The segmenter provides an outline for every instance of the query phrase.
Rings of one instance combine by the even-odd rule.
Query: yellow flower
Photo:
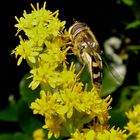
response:
[[[45,135],[43,129],[39,128],[41,129],[38,129],[33,132],[33,136],[34,140],[46,140],[44,139]]]
[[[102,131],[97,132],[92,129],[83,129],[80,133],[79,130],[77,130],[72,134],[70,139],[68,140],[80,140],[78,139],[83,140],[125,140],[127,139],[127,135],[123,133],[126,131],[122,131],[118,129],[116,130],[115,131],[114,127],[109,130],[105,129]]]
[[[96,117],[97,117],[98,120],[100,125],[104,125],[108,119],[109,117],[108,113],[107,113],[109,108],[108,107],[110,103],[110,97],[109,97],[105,99],[104,100],[100,98],[96,91],[89,92],[81,90],[83,89],[83,85],[82,83],[78,83],[76,82],[71,88],[69,87],[62,89],[57,90],[52,94],[48,92],[47,94],[43,91],[41,91],[40,95],[40,99],[36,99],[31,105],[31,109],[33,109],[34,114],[40,114],[44,116],[46,121],[45,126],[44,128],[48,128],[49,132],[50,130],[49,137],[53,135],[53,133],[56,137],[60,135],[61,131],[63,132],[65,128],[67,130],[66,134],[64,131],[64,135],[68,135],[73,132],[76,128],[80,128],[82,126],[86,123],[88,123]],[[54,121],[58,121],[57,123]]]
[[[76,130],[74,134],[72,134],[70,139],[68,140],[94,140],[96,135],[94,131],[92,130],[85,131],[81,133],[77,130]]]
[[[114,127],[109,130],[105,130],[102,132],[98,132],[97,136],[97,140],[126,140],[127,138],[127,134],[126,136],[125,131],[120,130],[119,127],[116,131],[114,128]]]
[[[67,67],[65,63],[63,65],[63,71],[61,73],[62,84],[61,84],[64,89],[68,87],[70,88],[74,86],[74,84],[78,81],[77,77],[75,73],[75,66],[72,62],[68,71],[67,68]]]
[[[41,98],[40,99],[36,99],[35,102],[32,103],[30,107],[32,110],[33,108],[33,113],[36,114],[40,114],[44,116],[45,116],[45,125],[42,127],[49,130],[48,137],[49,139],[53,134],[56,138],[60,136],[61,125],[64,121],[66,119],[61,119],[64,117],[59,116],[57,112],[57,106],[59,106],[59,102],[58,101],[59,97],[57,96],[60,96],[56,93],[52,95],[48,93],[47,94],[43,91],[41,91],[40,94]]]
[[[56,71],[54,71],[54,68],[50,67],[48,67],[50,66],[46,64],[42,64],[41,66],[37,68],[33,68],[30,72],[32,75],[28,78],[33,78],[33,79],[29,86],[30,87],[31,87],[33,91],[35,89],[40,85],[38,84],[45,83],[47,87],[48,85],[48,84],[53,88],[55,88],[59,82],[58,83],[60,73]]]
[[[47,46],[52,47],[48,49],[45,53],[41,53],[39,56],[40,60],[46,63],[48,63],[46,64],[50,66],[48,67],[53,67],[54,69],[58,67],[59,65],[63,65],[61,64],[66,61],[66,57],[67,49],[62,51],[59,45],[61,44],[55,43],[49,43],[49,45]]]
[[[55,103],[57,99],[57,96],[54,95],[56,94],[52,95],[52,94],[48,92],[46,96],[46,94],[45,91],[41,90],[40,95],[40,99],[37,98],[35,101],[36,102],[32,102],[30,108],[33,109],[33,113],[36,114],[44,115],[49,116],[53,115],[53,113],[54,115],[56,111],[56,107]]]
[[[54,135],[56,139],[57,138],[60,136],[61,129],[61,125],[63,121],[64,120],[56,116],[51,116],[53,117],[46,117],[45,120],[45,125],[43,127],[45,130],[47,128],[49,132],[48,133],[48,137],[49,139],[53,136],[51,135]]]
[[[135,122],[140,122],[140,105],[139,104],[135,106],[134,107],[133,111],[131,110],[127,112],[126,111],[126,115],[128,118],[129,119]]]
[[[36,68],[33,68],[30,72],[32,75],[28,78],[33,78],[33,79],[29,86],[30,88],[31,86],[32,90],[36,89],[40,84],[47,85],[45,86],[50,86],[52,88],[56,88],[57,86],[61,86],[61,88],[66,88],[67,86],[71,87],[76,83],[74,83],[76,78],[76,74],[74,74],[74,68],[75,68],[73,64],[71,66],[69,70],[68,71],[65,64],[63,64],[64,68],[62,72],[61,71],[57,71],[55,70],[60,62],[59,60],[51,59],[53,58],[52,56],[48,54],[43,54],[45,55],[41,55],[41,58],[44,59],[40,61],[40,67]],[[48,61],[48,63],[46,62],[42,62],[43,60],[46,61]],[[57,55],[56,53],[56,55],[55,58]],[[63,61],[65,60],[64,58]]]
[[[32,5],[33,10],[29,15],[25,10],[23,15],[24,16],[19,19],[16,17],[16,19],[18,22],[19,23],[14,26],[18,28],[17,34],[18,33],[22,30],[24,31],[26,36],[27,36],[27,40],[23,40],[21,36],[19,36],[20,40],[20,45],[19,45],[13,50],[12,54],[15,54],[16,58],[19,54],[19,57],[18,64],[19,66],[23,59],[26,59],[29,65],[33,63],[33,64],[37,63],[38,57],[40,53],[41,55],[44,51],[45,53],[47,52],[52,53],[50,54],[54,56],[50,56],[52,61],[52,58],[55,58],[53,62],[56,60],[60,62],[61,62],[65,59],[67,59],[65,57],[67,49],[61,52],[63,46],[64,49],[65,43],[57,36],[61,36],[62,33],[63,35],[64,24],[65,26],[65,21],[61,22],[58,18],[59,11],[58,13],[58,11],[54,12],[54,13],[50,11],[45,9],[46,8],[46,4],[45,2],[43,8],[39,9],[39,4],[37,4],[37,9]],[[50,48],[51,46],[51,50],[48,51],[47,49]],[[53,55],[56,54],[58,55]]]
[[[137,137],[138,138],[140,138],[140,105],[139,104],[135,106],[134,106],[133,110],[128,111],[127,113],[126,111],[126,115],[129,120],[129,122],[128,122],[126,127],[124,128],[129,131],[129,135],[133,135]]]
[[[61,100],[62,100],[64,104],[62,108],[59,109],[59,113],[61,114],[65,114],[66,113],[67,118],[71,118],[73,114],[73,109],[78,106],[79,102],[80,104],[79,99],[79,97],[78,99],[79,95],[77,92],[71,91],[73,90],[66,88],[68,89],[64,89],[63,91],[60,91],[61,96]]]
[[[19,20],[16,16],[16,19],[18,22],[19,23],[14,26],[18,28],[18,32],[20,32],[22,29],[28,37],[29,38],[33,39],[37,44],[38,46],[42,46],[46,39],[47,40],[51,40],[55,37],[59,35],[60,31],[61,33],[64,28],[65,22],[65,21],[62,22],[57,18],[59,13],[57,12],[59,11],[54,12],[54,13],[50,11],[45,9],[46,7],[46,3],[45,1],[43,8],[39,9],[39,4],[37,4],[37,11],[33,5],[31,5],[33,9],[33,11],[29,14],[26,13],[26,11],[24,11],[23,18],[22,16]]]
[[[138,130],[138,126],[139,128],[140,126],[137,125],[139,124],[135,124],[131,121],[130,121],[126,124],[128,125],[124,128],[130,131],[130,134],[136,134]]]
[[[32,62],[30,63],[35,63],[36,61],[36,56],[40,55],[39,54],[39,51],[41,51],[41,48],[37,48],[36,45],[33,40],[29,39],[31,40],[28,40],[24,41],[21,36],[19,36],[20,40],[20,45],[13,50],[12,53],[13,54],[15,53],[16,58],[17,58],[19,54],[20,57],[17,64],[20,65],[23,59],[28,59],[26,60]]]

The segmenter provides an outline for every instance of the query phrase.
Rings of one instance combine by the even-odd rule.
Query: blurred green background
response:
[[[122,128],[126,125],[127,120],[124,113],[134,105],[140,103],[140,68],[139,64],[140,60],[140,11],[140,0],[109,0],[105,1],[99,0],[88,0],[84,1],[78,0],[47,0],[47,9],[53,11],[58,10],[60,11],[59,20],[66,20],[66,27],[67,29],[73,24],[74,20],[87,23],[87,24],[95,34],[102,50],[103,50],[104,67],[103,72],[104,72],[102,92],[102,97],[106,97],[107,95],[111,94],[113,98],[111,114],[111,118],[109,122],[111,126],[116,126]],[[31,1],[23,0],[18,0],[6,1],[2,0],[0,6],[0,39],[1,43],[0,50],[0,75],[1,73],[0,83],[0,140],[32,140],[32,132],[36,129],[42,126],[43,120],[38,116],[34,116],[29,108],[30,103],[38,96],[38,89],[33,93],[28,87],[29,80],[25,80],[30,69],[24,61],[19,67],[16,64],[17,62],[14,57],[10,55],[12,50],[17,46],[19,42],[18,37],[15,37],[16,29],[14,26],[16,23],[15,16],[21,17],[25,9],[29,14],[31,10],[30,2],[35,6],[38,1],[41,8],[44,2],[43,0],[29,0]],[[84,82],[88,82],[89,76],[86,69],[81,76],[81,80]],[[80,62],[74,57],[69,59],[76,62],[77,69],[79,68]]]

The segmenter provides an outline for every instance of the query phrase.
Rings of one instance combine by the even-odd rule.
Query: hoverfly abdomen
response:
[[[98,63],[95,61],[94,57],[92,57],[92,71],[94,84],[99,87],[101,86],[103,74],[102,73],[102,62]]]
[[[84,64],[86,64],[88,68],[91,78],[91,80],[94,85],[99,87],[101,85],[102,77],[102,59],[100,55],[101,53],[98,41],[97,42],[96,38],[90,29],[86,24],[79,22],[75,22],[69,29],[69,34],[71,39],[73,43],[75,48],[79,51],[78,56]]]

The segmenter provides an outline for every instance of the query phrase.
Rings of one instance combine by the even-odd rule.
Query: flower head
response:
[[[14,26],[18,28],[18,33],[22,30],[23,30],[28,38],[32,38],[37,44],[38,46],[42,46],[43,43],[47,40],[53,40],[51,39],[59,35],[64,28],[65,22],[65,21],[62,22],[57,18],[59,13],[60,12],[56,11],[54,13],[50,11],[45,9],[46,8],[46,4],[45,2],[43,8],[39,9],[39,4],[37,4],[37,9],[32,5],[31,5],[33,9],[31,13],[29,14],[28,15],[26,11],[24,11],[23,17],[19,18],[19,20],[16,16],[16,19],[18,22],[19,23]]]
[[[127,135],[123,133],[126,131],[122,131],[118,129],[114,129],[114,127],[109,130],[107,129],[103,129],[102,131],[95,131],[91,129],[83,129],[83,131],[81,132],[78,130],[77,130],[72,134],[70,139],[68,140],[79,140],[80,137],[80,140],[126,140],[127,136]]]
[[[38,129],[33,132],[33,136],[34,140],[45,140],[44,137],[45,137],[45,133],[44,133],[43,129],[39,128],[41,129]]]
[[[62,23],[58,18],[59,11],[53,12],[45,9],[46,8],[46,4],[45,2],[43,8],[39,9],[39,4],[37,4],[37,9],[32,5],[31,5],[33,9],[31,13],[29,14],[28,15],[26,11],[24,11],[23,17],[19,18],[19,20],[16,16],[16,20],[19,22],[14,26],[18,28],[17,34],[18,33],[21,31],[25,31],[24,32],[27,37],[27,40],[23,40],[21,36],[20,37],[20,44],[16,47],[12,53],[13,55],[14,53],[17,58],[18,54],[20,57],[18,61],[18,64],[19,66],[22,60],[22,59],[26,59],[30,63],[37,63],[37,61],[40,53],[41,55],[43,51],[44,52],[45,52],[49,51],[47,49],[51,47],[53,47],[50,49],[56,49],[56,45],[58,49],[58,45],[60,50],[62,46],[60,39],[59,38],[59,43],[57,42],[56,44],[56,40],[58,40],[58,36],[62,34],[64,28],[65,22],[66,21],[62,21]],[[62,58],[64,57],[60,57],[58,58]]]
[[[124,128],[129,131],[129,134],[135,136],[139,139],[140,139],[140,105],[139,104],[135,106],[134,106],[133,110],[128,110],[130,111],[126,112],[126,115],[129,120],[129,122],[128,122],[126,127]]]
[[[109,97],[105,99],[104,100],[100,98],[96,91],[89,92],[85,91],[83,91],[83,84],[81,83],[74,83],[76,84],[72,87],[67,87],[67,88],[56,91],[52,94],[53,93],[45,93],[45,91],[41,91],[40,95],[41,97],[40,99],[36,99],[31,105],[31,109],[32,108],[34,113],[36,114],[40,114],[44,116],[46,121],[44,128],[47,128],[49,131],[49,138],[53,133],[56,137],[57,136],[63,133],[68,136],[69,135],[74,132],[76,128],[80,129],[84,124],[88,123],[96,118],[98,119],[100,125],[104,125],[109,118],[108,112],[110,101],[110,97]],[[67,130],[67,132],[64,131]],[[57,119],[57,124],[56,122]]]
[[[27,59],[25,60],[32,62],[30,63],[35,63],[36,61],[36,59],[39,54],[39,53],[42,49],[43,48],[36,47],[36,44],[32,39],[28,40],[23,40],[21,36],[19,36],[20,40],[20,45],[17,45],[19,46],[15,48],[12,52],[12,54],[15,54],[16,58],[19,56],[20,56],[18,61],[18,65],[20,65],[23,59]]]

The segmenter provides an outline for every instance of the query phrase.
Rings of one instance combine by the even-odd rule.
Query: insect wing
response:
[[[122,65],[118,65],[112,64],[114,63],[109,64],[105,61],[104,57],[102,57],[103,61],[103,62],[105,66],[103,70],[104,75],[103,79],[102,88],[102,92],[103,96],[105,96],[112,93],[113,92],[120,86],[122,85],[125,78],[126,73],[126,69],[125,65],[121,64]]]

